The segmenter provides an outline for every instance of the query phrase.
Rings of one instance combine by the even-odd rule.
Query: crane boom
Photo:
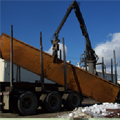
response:
[[[63,26],[72,10],[73,8],[75,11],[75,13],[77,18],[80,25],[80,27],[82,31],[83,36],[85,37],[86,45],[86,51],[87,55],[86,53],[87,60],[89,64],[89,68],[91,73],[95,74],[97,73],[93,71],[95,70],[96,71],[95,65],[97,61],[98,57],[95,53],[96,52],[92,49],[91,44],[87,30],[84,20],[82,16],[82,14],[79,7],[78,3],[74,0],[71,4],[67,10],[67,11],[59,26],[55,32],[54,35],[54,40],[51,41],[53,45],[53,52],[54,58],[53,62],[57,62],[57,52],[59,49],[58,41],[59,42],[61,41],[58,39],[58,35]]]

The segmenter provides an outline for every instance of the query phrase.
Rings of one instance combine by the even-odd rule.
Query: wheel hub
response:
[[[27,97],[28,98],[24,98],[22,102],[22,107],[25,109],[27,109],[31,107],[31,103],[32,103],[31,99]]]
[[[53,96],[50,101],[51,106],[54,107],[56,106],[57,102],[57,98],[54,96]]]

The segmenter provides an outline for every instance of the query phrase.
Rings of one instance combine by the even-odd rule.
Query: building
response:
[[[0,58],[0,82],[9,82],[10,80],[10,62],[9,62],[5,60]],[[35,82],[40,81],[40,76],[23,68],[21,66],[20,71],[20,77],[21,81],[26,82]],[[18,66],[14,64],[13,65],[13,80],[15,81],[19,81],[18,76],[17,68]],[[45,83],[55,83],[45,78],[44,79]]]

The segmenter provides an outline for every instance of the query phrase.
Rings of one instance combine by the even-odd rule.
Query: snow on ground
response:
[[[62,118],[72,118],[83,117],[92,118],[90,117],[99,118],[104,118],[105,116],[109,116],[109,117],[114,114],[117,109],[119,112],[116,113],[116,116],[119,117],[120,117],[120,108],[120,104],[116,103],[109,103],[105,102],[107,103],[103,103],[99,105],[97,104],[92,105],[94,106],[80,107],[76,108],[71,112],[67,114],[64,114],[57,117]]]

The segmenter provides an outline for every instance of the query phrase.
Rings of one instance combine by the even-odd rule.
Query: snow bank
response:
[[[115,109],[119,109],[120,111],[120,104],[116,103],[106,103],[108,102],[101,104],[100,105],[96,104],[92,105],[94,106],[85,107],[81,108],[83,107],[75,108],[71,113],[67,114],[64,114],[60,116],[57,117],[61,118],[71,118],[84,117],[88,118],[93,117],[100,118],[98,117],[103,117],[109,115],[114,112]],[[118,111],[117,115],[120,116],[120,114]],[[109,111],[108,110],[108,109],[113,109]]]

